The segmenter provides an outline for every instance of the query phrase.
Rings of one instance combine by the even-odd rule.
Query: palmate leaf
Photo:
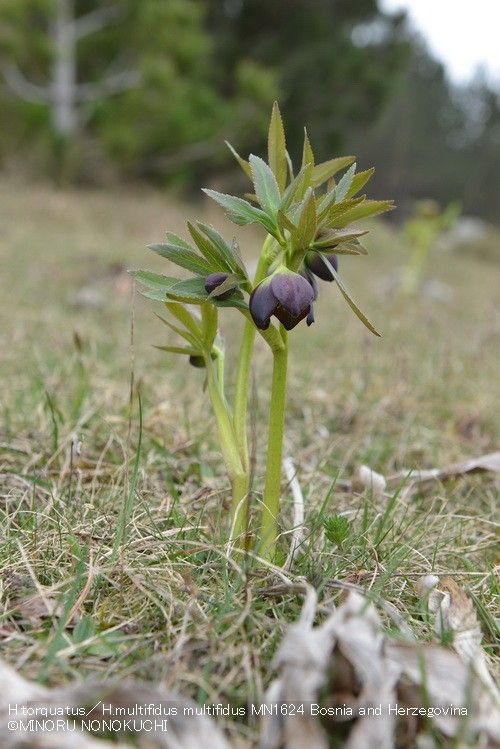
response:
[[[292,235],[292,247],[294,252],[304,250],[309,247],[315,236],[317,223],[316,208],[316,200],[312,188],[308,188],[300,209],[296,231]]]
[[[358,205],[330,220],[330,225],[335,228],[342,228],[346,226],[351,222],[377,215],[394,209],[394,203],[390,200],[363,200]]]
[[[186,340],[195,350],[199,349],[201,342],[199,338],[195,336],[189,331],[185,329],[180,328],[161,316],[157,315],[158,319],[167,327],[173,332]]]
[[[168,298],[190,304],[201,304],[209,301],[217,306],[234,307],[246,310],[248,306],[244,299],[243,295],[237,288],[229,299],[221,300],[216,297],[211,297],[207,292],[204,285],[204,280],[200,278],[186,279],[188,280],[179,281],[170,287],[167,292]]]
[[[302,199],[307,189],[310,185],[313,168],[313,164],[306,164],[291,182],[286,189],[281,199],[280,208],[282,211],[286,211],[294,201]]]
[[[318,249],[329,248],[334,248],[337,244],[363,236],[367,234],[369,230],[352,227],[348,229],[329,229],[320,235],[320,238],[316,239],[314,243],[314,248]]]
[[[346,195],[347,198],[353,197],[355,195],[361,190],[370,179],[373,175],[375,171],[374,167],[358,173],[354,175],[351,185]]]
[[[356,169],[356,163],[353,163],[351,167],[346,172],[338,183],[335,189],[335,202],[339,203],[343,201],[347,196],[348,192],[351,187],[354,177]]]
[[[329,260],[327,256],[322,254],[321,257],[333,276],[344,298],[355,314],[365,326],[369,330],[377,337],[381,337],[381,335],[358,306],[337,272]]]
[[[281,201],[281,193],[275,175],[268,165],[260,158],[252,154],[249,158],[256,195],[261,207],[269,216],[274,217]]]
[[[183,305],[177,302],[166,301],[165,306],[170,313],[193,335],[196,340],[201,341],[202,339],[202,332],[200,323],[194,315]]]
[[[340,171],[351,165],[355,160],[355,156],[347,156],[345,157],[338,157],[319,164],[314,167],[312,178],[312,185],[315,187],[319,187],[333,177]]]
[[[237,245],[234,240],[230,246],[213,226],[200,222],[196,222],[198,227],[211,241],[214,247],[219,251],[221,258],[225,258],[228,264],[229,269],[237,274],[241,278],[248,280],[247,270],[241,256]]]
[[[225,209],[230,220],[237,225],[246,225],[255,223],[259,223],[265,227],[268,232],[275,236],[276,230],[274,223],[265,212],[240,198],[205,188],[203,190],[207,196],[211,198]]]
[[[354,207],[360,204],[366,200],[365,196],[345,200],[339,203],[335,203],[335,190],[326,195],[320,205],[319,212],[319,222],[328,226],[333,220],[349,211]]]
[[[157,254],[169,260],[179,266],[189,271],[197,274],[206,276],[214,270],[210,264],[202,257],[196,253],[193,249],[184,247],[177,244],[171,244],[162,243],[150,245],[147,247]]]
[[[269,166],[275,176],[280,191],[284,190],[287,179],[287,157],[285,133],[282,119],[278,104],[274,101],[268,135],[268,158]]]
[[[163,291],[164,293],[179,281],[178,279],[148,271],[140,270],[128,272],[140,283],[150,290],[155,291]]]

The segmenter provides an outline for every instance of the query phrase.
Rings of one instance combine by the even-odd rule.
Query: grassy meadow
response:
[[[244,257],[252,263],[260,240],[258,233],[230,226],[215,205],[181,203],[149,189],[122,192],[68,191],[3,181],[0,185],[1,328],[0,509],[1,619],[2,656],[25,675],[56,685],[75,678],[122,676],[157,681],[199,701],[241,703],[260,699],[272,676],[271,661],[284,629],[300,612],[300,594],[273,590],[273,574],[245,557],[226,560],[224,544],[230,496],[200,371],[152,346],[175,341],[152,313],[162,311],[136,294],[126,269],[140,267],[169,272],[166,262],[144,249],[168,229],[184,235],[184,219],[203,217],[239,237]],[[315,325],[293,330],[286,452],[293,459],[306,503],[306,541],[287,578],[309,580],[325,602],[337,600],[336,580],[358,584],[391,603],[417,635],[425,640],[435,637],[413,585],[423,573],[449,574],[471,595],[483,628],[485,650],[495,662],[494,628],[499,587],[493,572],[499,561],[495,519],[498,477],[480,473],[426,486],[412,496],[399,489],[382,497],[345,491],[341,485],[361,463],[388,477],[399,471],[437,467],[497,450],[500,443],[498,355],[500,314],[497,306],[500,272],[493,255],[460,248],[435,248],[428,263],[425,291],[413,299],[399,299],[395,282],[410,253],[401,234],[384,222],[373,222],[367,241],[369,257],[340,259],[344,277],[365,311],[383,333],[381,340],[371,336],[349,310],[334,285],[322,284]],[[270,357],[260,344],[253,390],[252,422],[255,506],[262,486]],[[234,354],[235,327],[242,324],[236,310],[227,310],[222,323],[229,354]],[[339,512],[350,521],[346,537],[339,546],[324,529]],[[291,525],[291,499],[284,486],[282,550],[286,553]],[[120,516],[129,502],[132,509],[124,543],[119,549]],[[251,738],[256,726],[234,724],[231,731]]]

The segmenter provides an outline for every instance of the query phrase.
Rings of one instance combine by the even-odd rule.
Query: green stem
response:
[[[220,390],[216,369],[209,353],[205,358],[207,373],[207,380],[208,390],[217,423],[222,455],[230,478],[232,482],[244,473],[238,449],[236,443],[234,429],[231,417],[226,404]]]
[[[252,319],[247,319],[244,326],[239,354],[234,403],[234,421],[237,440],[243,462],[248,464],[247,417],[251,368],[256,329]],[[274,240],[269,234],[263,245],[253,284],[254,288],[265,277],[269,263],[269,251]]]
[[[233,420],[236,442],[245,475],[238,478],[233,484],[232,511],[231,515],[233,528],[232,539],[242,538],[247,528],[249,504],[248,497],[250,486],[250,464],[248,447],[247,418],[253,353],[256,331],[255,325],[251,319],[246,319],[243,331],[239,353],[235,390]],[[269,264],[269,251],[272,246],[273,238],[269,234],[263,245],[253,284],[255,286],[265,277]]]
[[[281,491],[282,461],[286,397],[288,355],[287,334],[283,327],[281,331],[284,345],[283,349],[274,351],[272,386],[269,418],[268,445],[260,540],[260,552],[264,558],[273,561],[275,556]]]

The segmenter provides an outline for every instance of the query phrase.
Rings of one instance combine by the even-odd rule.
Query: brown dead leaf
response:
[[[498,690],[489,670],[486,655],[482,647],[482,633],[479,621],[473,603],[465,591],[450,577],[444,577],[440,579],[432,574],[420,579],[415,586],[420,595],[427,598],[429,610],[434,614],[434,630],[440,637],[447,636],[451,638],[452,646],[465,663],[470,664],[485,685],[499,701],[500,697]]]

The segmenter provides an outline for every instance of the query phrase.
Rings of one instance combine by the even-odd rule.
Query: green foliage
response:
[[[333,515],[323,520],[323,525],[326,538],[329,542],[338,546],[342,546],[350,534],[351,529],[351,525],[349,521],[345,516],[339,515]]]

